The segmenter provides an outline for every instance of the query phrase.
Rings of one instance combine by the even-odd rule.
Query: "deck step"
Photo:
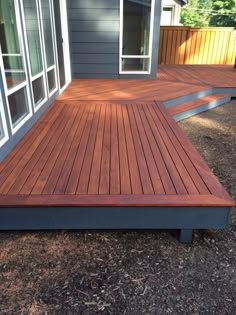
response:
[[[229,94],[210,94],[187,102],[174,106],[168,108],[168,110],[176,121],[179,121],[205,111],[226,103],[230,101],[231,99],[231,95]]]

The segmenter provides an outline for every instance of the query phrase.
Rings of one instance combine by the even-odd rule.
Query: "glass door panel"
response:
[[[146,73],[150,72],[150,65],[152,42],[151,44],[152,35],[152,29],[154,9],[154,0],[122,0],[122,4],[121,8],[122,12],[121,17],[122,15],[121,24],[122,30],[121,35],[120,68],[121,73],[134,72],[146,72]]]
[[[37,0],[23,0],[24,21],[26,34],[28,51],[30,67],[30,75],[33,97],[35,107],[42,105],[46,98],[46,89],[44,69],[43,67],[42,46],[40,34],[40,22],[38,6]]]
[[[55,70],[56,72],[55,63],[55,54],[53,36],[52,24],[52,20],[51,1],[49,0],[41,0],[41,6],[42,24],[43,30],[44,46],[46,58],[47,79],[49,95],[50,94],[56,89],[56,75]]]
[[[62,27],[61,12],[60,1],[58,0],[54,0],[54,10],[56,33],[57,50],[58,62],[59,71],[60,89],[61,89],[65,86],[66,82],[65,66],[63,40]]]
[[[19,17],[19,9],[16,1],[12,0],[0,0],[0,10],[1,14],[0,19],[0,40],[2,55],[3,66],[5,75],[5,86],[9,111],[13,129],[21,123],[30,113],[29,100],[28,102],[29,95],[27,85],[27,81],[25,67],[25,61],[23,53],[22,42],[20,42],[21,30],[20,22],[18,17]]]

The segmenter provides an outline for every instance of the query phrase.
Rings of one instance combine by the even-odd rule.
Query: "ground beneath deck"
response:
[[[177,243],[174,236],[168,231],[146,232],[70,232],[0,233],[0,315],[18,314],[47,315],[65,315],[126,314],[130,315],[143,314],[157,314],[196,315],[205,314],[228,315],[235,314],[236,306],[236,276],[235,272],[236,260],[236,211],[233,209],[231,225],[225,231],[194,231],[194,245],[187,246]],[[236,202],[236,169],[235,165],[236,149],[236,100],[230,103],[183,121],[180,125]]]

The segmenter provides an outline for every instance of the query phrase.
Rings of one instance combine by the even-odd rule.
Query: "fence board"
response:
[[[234,28],[228,27],[224,28],[220,27],[211,27],[203,28],[179,26],[161,26],[159,52],[158,63],[161,64],[234,64],[236,52],[236,32]]]

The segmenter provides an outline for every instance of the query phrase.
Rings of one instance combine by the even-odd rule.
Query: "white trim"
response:
[[[41,72],[31,77],[32,82],[33,81],[44,75],[44,71]]]
[[[130,59],[128,58],[133,59],[147,59],[151,57],[148,55],[141,55],[143,56],[135,55],[122,55],[121,58],[123,58]]]
[[[20,70],[12,69],[13,70],[9,69],[5,69],[5,71],[4,69],[5,73],[12,73],[10,72],[19,73],[25,73],[25,71],[24,70]]]
[[[61,89],[60,84],[60,77],[59,64],[57,46],[57,39],[56,32],[55,17],[53,13],[54,23],[54,31],[55,47],[56,59],[57,77],[59,93],[60,94],[65,90],[70,83],[71,81],[71,66],[70,59],[69,30],[68,26],[67,9],[67,2],[64,0],[58,0],[59,2],[60,12],[60,16],[61,28],[63,44],[62,43],[63,49],[64,68],[65,72],[65,83],[63,87]],[[53,8],[53,12],[55,12],[54,9],[54,3],[52,3]]]
[[[14,54],[9,53],[11,54],[7,54],[6,53],[2,54],[3,57],[14,56],[22,56],[22,54],[14,53],[16,54],[13,53]]]
[[[151,0],[151,4],[150,23],[150,29],[149,40],[148,55],[123,55],[123,11],[124,7],[123,2],[125,0],[120,0],[120,33],[119,40],[120,38],[119,47],[119,74],[149,74],[151,73],[152,55],[153,39],[154,21],[155,1],[156,0]],[[144,58],[149,59],[149,70],[147,71],[126,71],[122,70],[122,59],[126,59],[124,58],[131,58],[136,59],[134,58],[140,59]]]
[[[68,21],[67,8],[67,1],[61,0],[60,1],[61,21],[63,21],[62,29],[63,45],[64,58],[65,68],[65,72],[66,82],[63,88],[60,89],[60,93],[65,90],[65,89],[70,83],[72,79],[71,70],[71,61],[70,52],[69,33]]]
[[[30,87],[32,101],[35,113],[46,101],[47,99],[47,89],[45,80],[45,73],[43,57],[44,58],[43,52],[41,35],[40,20],[38,5],[38,0],[32,0],[35,1],[37,19],[37,23],[39,35],[39,40],[41,57],[42,67],[42,71],[34,76],[32,75],[31,62],[29,50],[29,46],[27,34],[26,23],[25,15],[25,11],[23,3],[23,0],[20,0],[21,12],[21,17],[22,21],[25,44],[25,45],[28,67],[30,75]],[[33,82],[39,78],[41,77],[43,78],[44,98],[40,103],[36,104],[34,100]]]
[[[52,40],[53,47],[54,65],[47,67],[47,59],[45,43],[44,32],[44,28],[42,10],[42,4],[41,0],[37,0],[39,4],[39,12],[41,28],[42,44],[43,50],[43,54],[44,56],[43,61],[44,65],[46,82],[47,90],[47,95],[49,99],[50,97],[50,96],[58,90],[58,84],[56,68],[56,60],[55,45],[54,40],[55,42],[54,23],[54,17],[52,9],[52,1],[50,0],[48,0],[49,8],[49,12],[50,16],[52,37],[53,41]],[[53,69],[55,69],[55,88],[51,93],[49,90],[49,86],[48,84],[47,73],[49,71]]]
[[[2,130],[3,134],[3,138],[1,139],[0,140],[0,147],[5,143],[7,142],[9,138],[7,126],[6,121],[3,105],[2,98],[2,94],[0,90],[0,126],[1,124],[2,126],[2,128],[0,127]]]
[[[12,87],[13,88],[7,88],[6,95],[8,96],[27,86],[28,84],[28,82],[26,81],[23,82],[17,85]]]

